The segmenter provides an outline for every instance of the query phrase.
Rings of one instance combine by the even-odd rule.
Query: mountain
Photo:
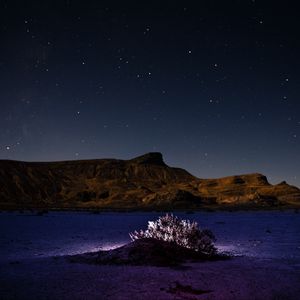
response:
[[[251,174],[227,177],[216,179],[199,179],[182,169],[170,167],[164,163],[162,153],[149,153],[130,160],[105,159],[52,162],[27,162],[4,160],[0,160],[0,209],[119,209],[124,210],[145,209],[181,209],[185,210],[207,208],[247,208],[300,207],[300,189],[283,182],[274,186],[268,182],[266,177],[260,174]]]

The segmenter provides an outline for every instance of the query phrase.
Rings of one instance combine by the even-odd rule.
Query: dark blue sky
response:
[[[137,5],[124,1],[41,1],[8,1],[0,1],[0,34],[1,38],[0,57],[0,158],[36,161],[114,157],[127,159],[150,151],[162,151],[168,164],[183,167],[199,177],[214,177],[253,172],[265,173],[273,184],[285,180],[300,187],[300,81],[299,77],[300,29],[300,17],[297,9],[287,2],[255,1],[180,1],[142,2]]]

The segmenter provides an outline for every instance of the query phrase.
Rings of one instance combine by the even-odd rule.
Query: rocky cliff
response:
[[[284,182],[277,185],[271,185],[262,174],[252,174],[228,177],[217,179],[198,179],[183,169],[170,167],[165,164],[160,153],[149,153],[142,156],[129,160],[106,159],[41,163],[0,160],[0,209],[7,209],[110,209],[178,209],[225,208],[296,207],[300,206],[300,190]]]

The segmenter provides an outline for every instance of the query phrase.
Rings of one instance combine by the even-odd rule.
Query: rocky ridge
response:
[[[259,173],[233,176],[216,179],[200,179],[192,175],[183,169],[170,167],[164,163],[162,153],[149,153],[130,160],[105,159],[52,162],[28,162],[0,160],[0,209],[76,209],[149,210],[160,210],[181,209],[185,210],[230,208],[267,208],[300,207],[300,191],[297,187],[289,185],[285,182],[275,185],[270,184],[265,176]]]

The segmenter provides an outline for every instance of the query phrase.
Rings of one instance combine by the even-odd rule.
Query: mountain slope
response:
[[[300,206],[300,190],[285,183],[274,185],[269,184],[265,176],[258,174],[253,174],[227,177],[218,179],[198,179],[183,169],[170,167],[165,164],[160,153],[149,153],[142,156],[129,160],[106,159],[56,162],[43,163],[0,160],[0,209],[50,208],[65,209],[69,208],[76,209],[94,208],[99,209],[192,209],[212,207],[251,207]]]

